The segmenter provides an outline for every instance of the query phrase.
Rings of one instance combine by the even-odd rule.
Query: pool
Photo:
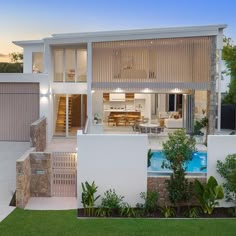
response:
[[[187,163],[187,167],[186,171],[188,175],[206,175],[207,169],[206,170],[207,162],[207,153],[205,152],[194,152],[192,155],[192,159],[191,161]],[[151,159],[151,165],[148,169],[149,176],[150,175],[156,175],[170,174],[171,172],[171,170],[166,168],[163,168],[161,167],[162,163],[165,159],[165,157],[162,151],[156,151],[152,152],[154,153]]]

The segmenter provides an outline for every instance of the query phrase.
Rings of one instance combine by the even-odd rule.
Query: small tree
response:
[[[169,135],[169,139],[163,144],[163,152],[166,157],[166,161],[163,162],[162,166],[170,169],[174,172],[171,173],[170,180],[167,181],[169,194],[169,198],[172,203],[179,208],[179,204],[180,202],[188,200],[190,196],[189,191],[189,185],[188,181],[185,177],[186,173],[186,163],[192,159],[192,154],[195,150],[195,140],[189,137],[187,137],[184,130],[180,129]]]

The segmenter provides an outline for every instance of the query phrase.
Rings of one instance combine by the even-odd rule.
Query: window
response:
[[[58,50],[54,50],[54,81],[57,82],[63,82],[64,72],[64,53],[63,49],[56,49]]]
[[[60,49],[55,49],[54,52],[54,82],[86,82],[87,80],[87,52],[85,49],[67,48],[66,49],[62,48]]]
[[[35,73],[42,73],[43,71],[43,53],[41,52],[33,52],[32,55],[32,72]]]

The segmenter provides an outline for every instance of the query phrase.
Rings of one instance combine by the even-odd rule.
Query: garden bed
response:
[[[94,208],[94,214],[89,216],[85,212],[84,208],[81,208],[77,209],[77,217],[80,218],[236,218],[236,215],[233,214],[233,208],[215,208],[212,214],[211,215],[205,214],[201,211],[200,207],[197,206],[193,207],[183,206],[185,207],[181,207],[179,213],[176,207],[166,208],[166,212],[163,212],[163,208],[160,208],[154,212],[150,213],[146,213],[143,209],[136,208],[132,208],[132,209],[135,213],[136,214],[132,216],[128,215],[122,215],[119,213],[119,209],[115,209],[111,210],[111,215],[107,216],[99,216],[96,212],[100,209],[98,208]],[[193,209],[194,208],[198,209],[199,213],[199,215],[189,215],[190,211],[189,209]],[[165,213],[168,214],[171,212],[169,211],[173,211],[173,215],[164,215]]]

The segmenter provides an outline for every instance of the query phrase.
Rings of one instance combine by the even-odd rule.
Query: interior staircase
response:
[[[64,96],[60,96],[59,102],[57,115],[56,128],[56,132],[66,132],[66,97]],[[71,129],[72,117],[71,119],[72,102],[72,97],[69,97],[68,117],[68,129],[69,133]]]

